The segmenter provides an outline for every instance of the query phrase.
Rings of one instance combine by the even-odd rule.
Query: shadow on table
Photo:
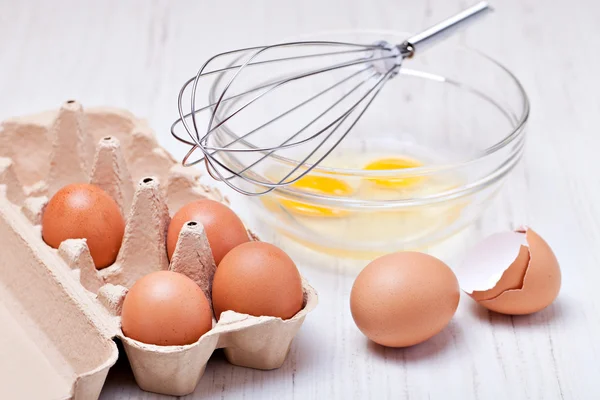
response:
[[[304,324],[298,335],[294,339],[290,350],[282,367],[272,370],[259,370],[231,365],[226,359],[222,350],[215,352],[210,359],[205,374],[201,379],[193,394],[189,395],[184,399],[229,398],[239,398],[243,396],[253,398],[264,398],[265,390],[267,390],[272,399],[291,394],[299,380],[297,375],[305,375],[315,368],[316,361],[327,347],[327,343],[315,340],[320,328],[317,324]]]
[[[123,348],[120,341],[116,341],[119,348],[119,360],[110,370],[100,397],[101,400],[116,399],[146,399],[150,400],[175,399],[189,399],[226,398],[235,398],[242,393],[260,398],[267,386],[272,390],[293,390],[296,373],[305,372],[310,369],[312,360],[321,350],[320,345],[313,343],[314,333],[307,332],[297,336],[292,343],[292,347],[283,365],[278,369],[265,371],[235,366],[228,362],[222,349],[216,350],[209,360],[206,370],[194,392],[186,396],[176,397],[141,391],[135,382],[134,376]]]
[[[559,296],[554,303],[539,312],[527,315],[516,315],[512,316],[498,313],[488,310],[482,306],[473,301],[469,301],[470,312],[478,318],[481,322],[490,324],[501,327],[503,326],[513,328],[517,326],[522,327],[532,327],[545,326],[559,320],[564,322],[564,318],[568,318],[569,312],[568,310],[572,308],[568,299]]]
[[[116,364],[110,369],[104,386],[99,399],[101,400],[118,399],[150,399],[154,400],[173,399],[177,397],[145,392],[140,389],[135,382],[134,376],[125,352],[120,341],[116,340],[119,351],[119,358]]]
[[[387,360],[401,360],[404,362],[417,362],[441,356],[444,353],[451,350],[455,346],[461,343],[463,334],[461,328],[457,322],[451,321],[443,331],[426,341],[419,344],[408,347],[400,348],[394,348],[382,346],[371,341],[365,338],[369,352],[377,357]]]

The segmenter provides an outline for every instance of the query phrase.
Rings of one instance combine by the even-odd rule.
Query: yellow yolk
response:
[[[291,185],[291,186],[304,192],[319,194],[330,196],[350,196],[353,191],[349,184],[341,180],[335,178],[312,175],[307,175]],[[315,217],[338,217],[347,215],[349,211],[324,206],[320,206],[289,199],[280,198],[279,201],[285,208],[292,212],[306,216]]]
[[[363,169],[375,171],[399,169],[421,167],[423,164],[416,160],[404,157],[395,157],[393,158],[386,158],[373,161],[366,165]],[[425,178],[421,176],[413,176],[415,177],[389,178],[373,178],[368,179],[376,184],[376,185],[392,189],[405,188],[415,185],[422,181]]]

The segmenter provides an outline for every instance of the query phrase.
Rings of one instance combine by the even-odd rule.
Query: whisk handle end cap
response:
[[[431,42],[435,42],[442,39],[469,20],[486,12],[493,10],[487,1],[482,1],[454,15],[407,39],[400,47],[410,48],[411,50],[409,57],[413,55],[417,48],[420,52],[423,47],[428,46]]]

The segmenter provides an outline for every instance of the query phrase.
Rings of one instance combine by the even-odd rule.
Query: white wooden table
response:
[[[209,363],[207,371],[191,398],[306,399],[380,399],[384,398],[439,399],[600,399],[600,178],[597,153],[600,149],[600,3],[594,0],[547,1],[537,0],[496,0],[496,16],[462,34],[465,42],[486,52],[509,67],[520,78],[530,96],[532,108],[525,159],[512,174],[495,204],[474,229],[476,237],[523,222],[531,224],[553,247],[562,265],[564,284],[558,300],[545,311],[526,317],[510,317],[487,313],[464,296],[452,324],[432,340],[409,349],[388,349],[370,344],[355,328],[349,312],[348,297],[355,273],[344,262],[308,254],[297,259],[302,272],[320,293],[320,304],[305,322],[282,369],[265,372],[230,366],[218,352]],[[209,55],[224,49],[273,42],[290,35],[335,29],[372,28],[414,31],[469,4],[464,0],[416,0],[363,1],[357,0],[249,1],[22,1],[0,0],[0,119],[57,107],[65,99],[76,98],[86,105],[108,105],[126,108],[151,122],[164,146],[180,157],[184,152],[169,137],[167,129],[176,116],[176,96],[181,85]],[[159,399],[164,397],[139,391],[126,362],[120,362],[111,370],[101,398]],[[234,198],[234,207],[244,215],[243,199]],[[278,238],[261,228],[262,237],[278,243]]]

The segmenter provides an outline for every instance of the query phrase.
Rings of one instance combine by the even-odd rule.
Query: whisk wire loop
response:
[[[178,95],[179,118],[171,125],[170,132],[175,139],[190,147],[182,162],[185,167],[203,162],[210,176],[240,193],[250,196],[261,195],[297,182],[327,158],[359,123],[362,117],[375,101],[388,80],[397,75],[404,59],[411,57],[424,46],[489,8],[486,2],[481,2],[395,45],[382,41],[370,44],[364,44],[328,41],[308,41],[249,47],[220,53],[208,59],[191,79],[185,82]],[[184,108],[184,100],[189,90],[189,111]],[[200,118],[206,121],[206,129],[200,129]],[[180,126],[186,131],[186,138],[178,132]],[[208,91],[200,90],[200,86],[208,84]],[[207,100],[198,97],[208,93]]]
[[[208,172],[215,179],[223,182],[236,190],[241,189],[242,193],[249,196],[262,195],[267,193],[278,187],[286,186],[295,183],[305,175],[310,172],[339,145],[360,118],[372,103],[375,98],[382,88],[384,83],[392,76],[393,71],[387,71],[389,72],[379,78],[376,83],[366,94],[362,96],[361,100],[350,110],[331,125],[332,129],[318,145],[300,162],[288,173],[281,179],[275,183],[270,181],[253,179],[247,176],[241,171],[234,172],[228,166],[213,158],[206,157],[205,160]],[[341,136],[320,158],[310,165],[306,164],[309,159],[331,138],[354,111],[357,110],[364,99],[368,99],[365,105],[349,126]],[[213,163],[219,164],[218,166],[232,173],[235,177],[240,178],[251,184],[266,188],[267,189],[257,192],[249,192],[231,184],[229,179],[223,176]],[[305,168],[299,176],[289,179],[293,174],[301,168]]]

